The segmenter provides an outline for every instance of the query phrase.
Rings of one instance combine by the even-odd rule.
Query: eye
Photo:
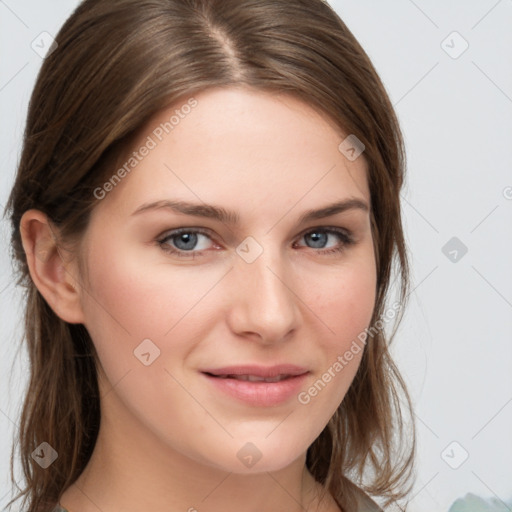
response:
[[[207,231],[196,228],[179,228],[167,233],[163,238],[156,240],[160,247],[166,252],[179,257],[192,258],[205,255],[203,252],[208,250],[208,246],[214,244],[210,235]],[[309,231],[301,235],[300,239],[306,240],[306,247],[314,249],[316,253],[323,254],[332,254],[341,252],[354,243],[354,241],[349,231],[340,228],[330,227],[321,227]],[[305,245],[298,244],[299,248]]]
[[[166,234],[164,238],[157,240],[158,243],[163,251],[182,257],[193,258],[203,253],[199,252],[208,249],[208,240],[212,241],[209,235],[206,231],[194,228],[180,228]]]
[[[323,249],[315,252],[322,254],[329,254],[338,253],[344,250],[347,246],[352,245],[354,241],[350,233],[346,230],[339,228],[329,227],[316,228],[307,232],[301,236],[301,239],[308,240],[312,244],[307,246],[316,249]],[[334,241],[334,246],[327,247],[330,236]],[[336,243],[336,238],[338,239],[338,243]]]

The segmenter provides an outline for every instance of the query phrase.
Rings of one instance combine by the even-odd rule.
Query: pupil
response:
[[[194,247],[197,242],[197,234],[191,233],[183,233],[179,235],[177,235],[176,246],[180,249],[184,250],[191,249]],[[184,245],[182,245],[182,242],[184,242]]]
[[[316,248],[320,248],[324,246],[327,240],[327,234],[325,233],[312,233],[309,235],[313,242],[313,247]]]

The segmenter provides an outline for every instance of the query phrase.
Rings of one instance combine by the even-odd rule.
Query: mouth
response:
[[[262,407],[278,406],[289,402],[292,397],[297,396],[303,386],[309,371],[299,367],[289,367],[285,368],[281,367],[249,369],[242,367],[200,371],[215,391],[221,391],[223,396],[227,396],[248,405]]]
[[[262,366],[254,364],[243,364],[245,365],[227,366],[219,368],[206,368],[201,370],[202,373],[206,373],[214,377],[229,378],[247,377],[259,379],[276,378],[284,378],[291,377],[308,373],[309,370],[304,367],[292,364],[279,364],[269,367]]]
[[[273,383],[292,378],[296,377],[296,375],[292,375],[286,374],[282,375],[278,375],[274,377],[263,377],[255,375],[250,375],[240,374],[242,375],[232,374],[217,375],[207,372],[202,372],[207,375],[214,378],[225,379],[232,379],[240,381],[256,382],[260,382]]]

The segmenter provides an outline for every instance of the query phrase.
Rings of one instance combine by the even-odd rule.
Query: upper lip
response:
[[[275,377],[283,375],[288,375],[295,376],[304,374],[308,372],[306,368],[291,364],[282,364],[268,367],[256,365],[248,365],[230,366],[219,368],[210,368],[201,370],[202,373],[208,373],[214,375],[250,375],[264,378],[271,377]]]

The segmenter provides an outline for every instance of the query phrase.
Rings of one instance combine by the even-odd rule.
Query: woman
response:
[[[19,270],[19,283],[26,287],[26,334],[32,374],[21,418],[20,453],[27,485],[21,494],[28,511],[243,510],[380,511],[370,494],[388,504],[406,495],[414,454],[414,434],[403,427],[400,395],[411,406],[404,384],[389,354],[385,324],[401,315],[407,290],[407,260],[401,222],[399,196],[405,166],[401,132],[387,94],[366,54],[337,15],[323,1],[129,0],[85,0],[65,23],[41,69],[31,100],[21,161],[9,202],[13,251]],[[401,281],[399,302],[385,304],[394,261]]]

